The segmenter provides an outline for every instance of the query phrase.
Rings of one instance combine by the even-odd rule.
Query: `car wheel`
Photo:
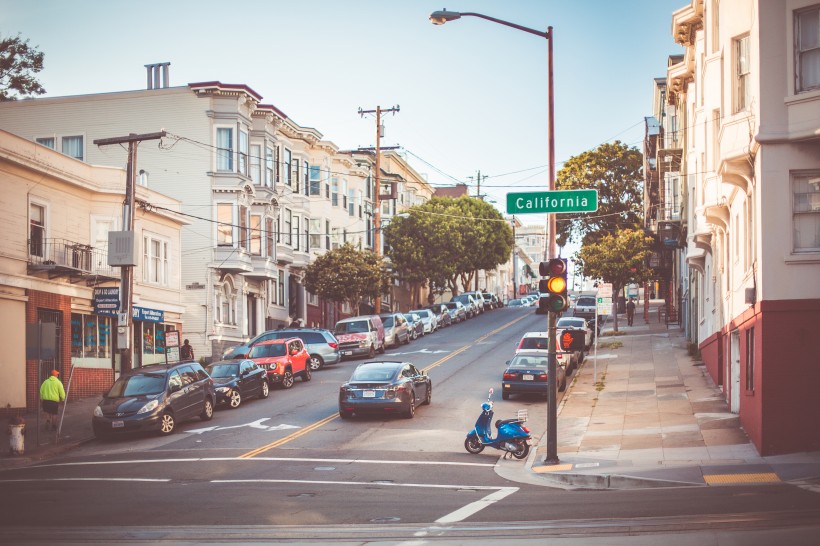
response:
[[[465,439],[464,446],[467,451],[472,454],[477,454],[483,451],[484,447],[479,440],[477,436],[474,434]]]
[[[385,346],[384,342],[383,341],[381,345],[378,350],[378,351],[380,354],[384,354],[386,349]]]
[[[368,353],[368,357],[369,359],[373,359],[375,357],[376,353],[375,347],[372,345],[371,345]]]
[[[269,385],[266,379],[263,379],[261,387],[260,398],[265,399],[269,397],[270,390]]]
[[[502,399],[504,400],[508,400],[510,395],[508,392],[502,391]]]
[[[214,408],[214,402],[210,397],[206,397],[204,404],[203,411],[200,415],[200,419],[203,421],[208,421],[213,418]]]
[[[412,391],[410,394],[410,398],[409,405],[407,412],[405,414],[405,418],[410,419],[414,418],[415,414],[415,395]]]
[[[241,393],[236,389],[232,389],[229,394],[229,406],[232,410],[238,408],[241,404],[242,400]]]
[[[289,389],[293,386],[294,382],[294,378],[291,369],[287,369],[284,373],[282,378],[281,385],[283,389]]]
[[[316,371],[320,369],[324,366],[324,362],[321,356],[317,355],[311,355],[309,361],[309,365],[311,370]]]
[[[307,382],[311,380],[312,378],[312,373],[311,368],[310,366],[306,366],[304,371],[302,373],[301,378],[303,382]]]
[[[428,385],[426,396],[424,401],[424,405],[429,405],[431,404],[432,390],[432,386]]]
[[[410,335],[409,333],[408,333],[405,338],[405,342],[404,343],[405,345],[409,344],[411,340]]]
[[[174,431],[175,427],[175,420],[173,415],[170,411],[167,411],[161,416],[160,423],[159,433],[162,435],[169,435]]]

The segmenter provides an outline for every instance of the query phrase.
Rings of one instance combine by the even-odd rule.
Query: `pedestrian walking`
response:
[[[40,395],[42,408],[46,415],[46,420],[45,427],[49,427],[53,430],[57,430],[57,416],[59,407],[59,403],[64,401],[66,397],[64,388],[58,377],[60,372],[56,369],[51,371],[50,375],[42,384],[40,388]]]
[[[628,326],[632,326],[633,324],[635,310],[636,306],[633,298],[630,298],[626,306],[627,318],[628,322]]]
[[[194,356],[194,352],[192,347],[189,343],[189,339],[185,339],[183,344],[180,350],[180,355],[182,360],[189,360],[193,361],[195,357]]]

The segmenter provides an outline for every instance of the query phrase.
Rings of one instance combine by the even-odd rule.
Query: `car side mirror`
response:
[[[170,386],[170,392],[173,393],[177,392],[181,390],[182,386],[178,384],[174,384]]]

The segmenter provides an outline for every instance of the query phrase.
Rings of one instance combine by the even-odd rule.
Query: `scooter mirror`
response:
[[[495,390],[491,387],[489,390],[488,398],[489,397],[491,397],[493,395],[494,391]]]

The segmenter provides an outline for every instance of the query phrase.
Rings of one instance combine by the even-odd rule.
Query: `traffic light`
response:
[[[568,263],[566,258],[553,258],[545,262],[539,263],[539,273],[543,278],[539,282],[539,291],[547,296],[542,296],[539,301],[539,306],[542,311],[557,312],[561,312],[569,308],[569,300],[567,292],[568,285],[567,281]]]

